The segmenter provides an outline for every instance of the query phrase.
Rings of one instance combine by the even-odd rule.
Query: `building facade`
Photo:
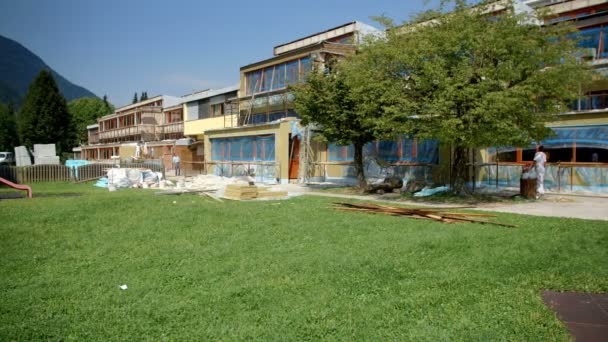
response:
[[[183,138],[183,116],[180,98],[169,96],[157,96],[152,98],[129,105],[117,108],[114,113],[99,118],[96,124],[87,126],[89,140],[87,145],[81,147],[81,157],[86,160],[103,161],[108,161],[115,157],[124,160],[160,159],[171,153],[171,148],[177,139]]]

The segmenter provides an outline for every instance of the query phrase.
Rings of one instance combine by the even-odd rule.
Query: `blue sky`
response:
[[[88,88],[100,97],[107,94],[112,103],[118,106],[130,103],[134,92],[147,91],[149,96],[161,94],[180,96],[201,89],[222,87],[238,83],[240,66],[271,57],[274,46],[354,20],[358,20],[377,26],[369,17],[384,14],[401,22],[420,10],[428,8],[422,0],[374,0],[242,1],[210,1],[182,0],[178,1],[134,0],[0,0],[0,34],[17,41],[39,56],[50,66],[72,82]]]

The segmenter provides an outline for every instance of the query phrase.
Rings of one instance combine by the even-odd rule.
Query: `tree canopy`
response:
[[[344,145],[353,145],[355,170],[359,187],[363,189],[366,185],[363,163],[363,148],[366,143],[388,136],[395,132],[394,127],[388,124],[389,117],[380,109],[385,104],[382,97],[376,98],[375,101],[368,101],[368,97],[374,94],[366,94],[362,97],[357,91],[357,78],[352,75],[357,72],[350,63],[333,64],[331,69],[326,74],[314,69],[305,82],[292,88],[295,96],[295,109],[301,117],[304,125],[313,124],[315,130],[328,142]]]
[[[88,138],[86,126],[96,123],[96,119],[104,115],[111,114],[114,110],[114,106],[107,102],[107,99],[101,99],[94,97],[96,98],[82,98],[71,101],[68,104],[68,109],[72,116],[76,132],[77,141],[84,144]]]
[[[48,71],[44,70],[39,73],[30,86],[22,108],[19,114],[18,129],[21,143],[30,148],[35,144],[42,144],[55,143],[58,154],[69,152],[73,146],[75,134],[74,126],[64,98],[60,92],[51,74]]]
[[[325,91],[342,96],[324,95],[318,90],[313,97],[296,91],[296,108],[305,121],[319,124],[324,135],[331,139],[337,137],[326,133],[329,129],[343,131],[340,141],[354,143],[359,136],[379,138],[388,134],[411,134],[422,139],[437,139],[454,150],[452,173],[455,192],[464,190],[464,173],[467,149],[509,145],[523,146],[546,137],[552,132],[544,125],[553,115],[565,110],[569,101],[577,96],[589,77],[587,68],[579,59],[574,40],[565,38],[574,29],[565,25],[536,26],[527,13],[520,14],[507,10],[495,13],[484,12],[482,7],[469,8],[466,1],[452,1],[455,11],[439,15],[449,1],[442,1],[439,10],[423,13],[407,25],[393,26],[389,20],[383,20],[388,24],[386,36],[363,45],[357,54],[345,59],[336,70],[346,86],[339,92],[328,82],[333,77],[313,76],[302,89],[315,89],[314,82],[328,83]],[[346,98],[352,105],[351,111],[327,110],[335,107],[336,98]],[[337,124],[331,123],[337,117]],[[420,18],[428,20],[421,23]]]
[[[11,104],[7,106],[0,103],[0,151],[5,151],[12,152],[17,145],[18,147],[19,141],[16,124],[16,118],[15,113]]]

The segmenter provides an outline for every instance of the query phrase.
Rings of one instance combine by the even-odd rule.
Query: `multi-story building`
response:
[[[89,160],[109,160],[114,156],[118,156],[123,160],[146,158],[159,158],[168,153],[167,149],[173,145],[175,140],[183,137],[183,117],[180,98],[169,96],[158,96],[129,105],[117,108],[114,113],[99,118],[97,124],[87,126],[89,138],[88,144],[82,147],[82,158]]]
[[[330,61],[354,53],[356,46],[365,35],[380,33],[377,29],[359,22],[351,22],[346,24],[274,47],[273,57],[241,67],[240,72],[239,99],[239,111],[233,126],[207,128],[202,136],[197,137],[203,138],[206,161],[210,172],[227,175],[238,174],[247,174],[254,175],[259,179],[287,182],[297,178],[300,173],[300,144],[302,128],[299,124],[299,119],[293,105],[293,99],[287,86],[303,81],[315,65],[322,69]],[[186,129],[186,133],[198,133]]]
[[[181,97],[182,109],[185,118],[184,127],[184,134],[197,141],[188,146],[179,146],[175,148],[182,160],[182,169],[186,174],[191,170],[198,172],[202,172],[206,170],[206,161],[203,142],[206,132],[210,130],[236,127],[238,123],[238,87],[237,85],[214,90],[210,89],[183,96]]]
[[[534,8],[542,8],[550,14],[540,21],[545,25],[551,25],[563,22],[570,22],[579,30],[569,37],[578,40],[579,47],[583,49],[582,60],[590,65],[595,73],[587,89],[582,89],[581,97],[572,103],[570,107],[546,125],[554,130],[555,136],[538,143],[544,145],[548,160],[548,164],[545,185],[548,189],[556,191],[573,191],[580,190],[596,192],[608,192],[608,78],[608,2],[604,0],[531,0],[523,2]],[[487,154],[482,154],[482,161],[489,163],[496,163],[496,167],[487,166],[479,171],[477,178],[494,185],[518,186],[522,166],[532,161],[535,151],[535,145],[523,148],[506,147],[489,150]]]

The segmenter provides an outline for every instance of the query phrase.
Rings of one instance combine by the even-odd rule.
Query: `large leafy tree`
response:
[[[16,119],[12,104],[10,104],[7,106],[0,104],[0,151],[13,151],[14,147],[18,145],[19,142],[16,124]]]
[[[65,98],[61,94],[51,74],[46,70],[42,70],[32,83],[25,98],[23,106],[19,114],[18,126],[21,143],[30,148],[35,144],[45,144],[52,143],[56,144],[56,148],[59,155],[70,151],[74,143],[75,131],[71,116],[68,110]]]
[[[307,78],[306,82],[291,88],[295,96],[295,109],[301,117],[304,125],[313,125],[315,130],[325,141],[342,145],[354,145],[354,165],[358,186],[363,190],[367,185],[364,172],[363,159],[363,148],[366,143],[379,139],[391,136],[396,132],[393,126],[388,123],[389,117],[382,109],[382,105],[393,104],[394,100],[385,94],[377,94],[373,101],[368,100],[375,94],[366,94],[362,96],[357,92],[359,79],[352,76],[357,73],[356,66],[346,61],[342,63],[332,65],[331,69],[324,72],[315,69]]]
[[[82,98],[71,101],[68,104],[68,109],[72,116],[76,131],[76,135],[78,142],[83,143],[87,141],[87,133],[86,126],[96,123],[96,119],[102,116],[113,112],[114,108],[104,96],[104,99],[94,98]]]
[[[471,9],[466,1],[452,1],[455,11],[437,16],[441,11],[426,12],[419,18],[432,19],[423,23],[419,21],[398,27],[389,25],[386,38],[365,46],[348,64],[359,73],[351,73],[353,92],[362,96],[370,103],[382,102],[381,111],[401,132],[414,134],[418,137],[438,139],[453,150],[452,181],[455,193],[465,192],[464,186],[468,149],[507,145],[523,146],[546,137],[552,132],[544,126],[554,114],[565,110],[567,102],[578,95],[584,80],[589,79],[585,65],[578,60],[574,41],[565,38],[572,29],[561,25],[542,27],[534,24],[528,14],[517,14],[510,10],[490,14],[482,9],[485,3]],[[382,96],[395,99],[387,105]]]

